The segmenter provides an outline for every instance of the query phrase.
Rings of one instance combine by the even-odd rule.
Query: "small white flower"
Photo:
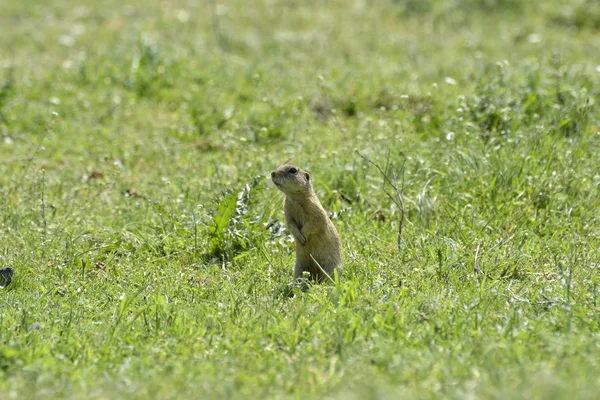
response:
[[[60,44],[61,44],[67,47],[72,47],[75,43],[75,39],[72,37],[68,35],[61,35],[59,39]]]
[[[176,14],[176,18],[179,22],[184,23],[188,22],[190,18],[190,16],[188,12],[184,10],[178,10]]]
[[[450,85],[455,85],[457,84],[456,80],[450,77],[447,77],[444,79],[445,83],[446,83]]]

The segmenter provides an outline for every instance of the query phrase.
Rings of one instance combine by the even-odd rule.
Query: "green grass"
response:
[[[147,1],[142,3],[9,0],[0,5],[0,222],[0,267],[14,267],[13,283],[0,291],[0,398],[329,398],[333,399],[484,398],[595,399],[600,389],[600,122],[600,11],[594,0],[523,2],[511,0],[252,1]],[[266,179],[270,170],[287,160],[311,171],[319,195],[342,235],[345,273],[343,281],[302,292],[292,287],[293,243],[283,224],[283,197]],[[395,245],[400,213],[384,192],[383,177],[355,151],[382,165],[403,166],[405,214],[400,252]]]

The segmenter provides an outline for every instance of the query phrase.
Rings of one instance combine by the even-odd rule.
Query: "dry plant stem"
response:
[[[213,33],[218,49],[222,51],[223,49],[223,44],[218,14],[217,13],[217,0],[211,0],[211,25]]]
[[[402,185],[400,189],[398,187],[398,176],[396,170],[393,165],[390,164],[389,159],[389,150],[386,160],[385,171],[379,165],[360,153],[357,149],[356,151],[357,154],[366,161],[377,168],[384,178],[384,183],[382,189],[398,208],[401,213],[399,224],[397,239],[397,245],[399,253],[401,252],[401,243],[403,226],[404,216],[405,214],[403,198],[404,180],[404,162],[400,169],[402,181]],[[386,181],[394,190],[394,194],[390,193],[386,188]]]
[[[476,274],[480,271],[478,267],[478,255],[480,248],[480,243],[478,243],[474,258],[474,273]]]
[[[23,170],[22,174],[16,182],[14,186],[9,189],[7,197],[11,195],[14,190],[22,186],[23,181],[26,176],[33,161],[42,147],[44,141],[51,131],[53,125],[58,116],[58,114],[53,113],[52,118],[45,128],[43,135],[40,138],[30,157],[23,158],[28,161]]]
[[[310,257],[315,263],[324,275],[333,283],[335,283],[335,282],[331,276],[324,270],[315,258],[314,258],[311,253]]]

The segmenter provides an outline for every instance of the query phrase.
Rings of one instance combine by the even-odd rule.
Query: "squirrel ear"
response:
[[[307,172],[305,172],[305,176],[307,181],[310,181],[310,174]]]

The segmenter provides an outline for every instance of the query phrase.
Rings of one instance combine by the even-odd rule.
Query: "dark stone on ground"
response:
[[[4,267],[6,268],[0,268],[0,288],[6,287],[7,286],[11,283],[12,279],[12,275],[14,274],[14,269],[9,267]]]

